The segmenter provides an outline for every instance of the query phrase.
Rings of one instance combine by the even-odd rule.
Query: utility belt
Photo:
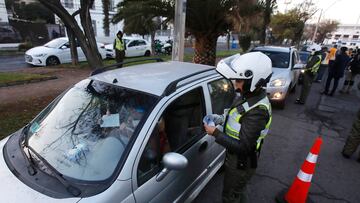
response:
[[[254,150],[255,151],[248,155],[245,155],[247,156],[236,154],[235,152],[228,150],[227,149],[227,153],[231,156],[237,156],[237,169],[244,170],[251,168],[257,168],[257,164],[258,156],[257,152]]]

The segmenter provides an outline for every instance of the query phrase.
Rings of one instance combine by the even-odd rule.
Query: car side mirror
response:
[[[302,64],[295,64],[293,69],[303,69],[304,65]]]
[[[188,163],[188,161],[183,155],[176,153],[172,152],[168,152],[170,153],[167,153],[163,156],[162,161],[164,165],[164,169],[157,175],[156,180],[157,181],[159,182],[165,178],[168,173],[172,170],[176,170],[177,171],[181,170],[187,167]]]
[[[64,45],[59,48],[61,49],[67,49],[68,47]]]

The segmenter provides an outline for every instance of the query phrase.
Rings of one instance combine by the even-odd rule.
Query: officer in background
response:
[[[119,30],[114,41],[114,47],[113,47],[115,51],[115,59],[117,63],[119,63],[123,62],[124,58],[125,58],[125,54],[126,46],[122,38],[123,37],[123,33],[120,31]],[[122,67],[122,63],[121,65],[118,65],[118,68],[120,68]]]
[[[227,79],[234,81],[234,86],[236,91],[241,93],[241,97],[236,98],[230,109],[226,110],[224,115],[207,115],[203,121],[210,120],[213,125],[204,123],[207,134],[215,137],[217,143],[225,147],[226,151],[224,185],[222,199],[224,203],[232,203],[245,201],[244,189],[247,183],[254,173],[257,166],[258,157],[263,140],[267,134],[271,123],[271,106],[264,88],[271,78],[272,72],[272,64],[270,58],[259,52],[254,52],[241,55],[238,54],[220,61],[216,68],[217,72]]]
[[[321,63],[322,59],[321,47],[316,44],[309,47],[308,50],[312,52],[310,57],[309,58],[306,66],[304,75],[303,80],[303,85],[301,91],[300,97],[294,102],[297,104],[305,104],[307,98],[311,88],[311,86],[315,76],[317,73]]]

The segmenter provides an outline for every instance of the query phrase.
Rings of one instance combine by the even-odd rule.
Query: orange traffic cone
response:
[[[315,142],[310,151],[298,174],[293,183],[285,195],[285,192],[280,193],[276,198],[276,202],[298,203],[312,202],[311,200],[307,198],[307,197],[311,183],[311,180],[314,173],[317,160],[322,142],[322,138],[318,137]]]

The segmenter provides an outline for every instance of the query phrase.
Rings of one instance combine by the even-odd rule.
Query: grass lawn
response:
[[[23,73],[11,72],[0,72],[0,85],[1,85],[14,82],[24,82],[32,80],[41,79],[46,79],[50,77],[51,76],[36,74]]]
[[[160,58],[164,60],[164,61],[168,61],[171,60],[171,56],[167,55],[161,55],[157,56],[152,56],[148,57],[142,56],[144,57],[137,57],[127,58],[123,61],[129,61],[146,59],[151,58]],[[231,50],[227,50],[217,51],[217,55],[216,53],[217,58],[223,58],[242,52],[238,49],[233,49]],[[71,64],[62,64],[55,67],[57,68],[77,68],[84,69],[89,68],[88,63],[86,62],[80,62],[78,66],[74,66]],[[107,59],[103,61],[103,66],[111,65],[116,63],[114,59]],[[128,64],[124,64],[124,67],[134,65],[143,64],[153,62],[149,60],[150,61],[146,61],[136,62]],[[185,54],[184,57],[184,61],[187,62],[192,62],[193,56],[193,54]]]

